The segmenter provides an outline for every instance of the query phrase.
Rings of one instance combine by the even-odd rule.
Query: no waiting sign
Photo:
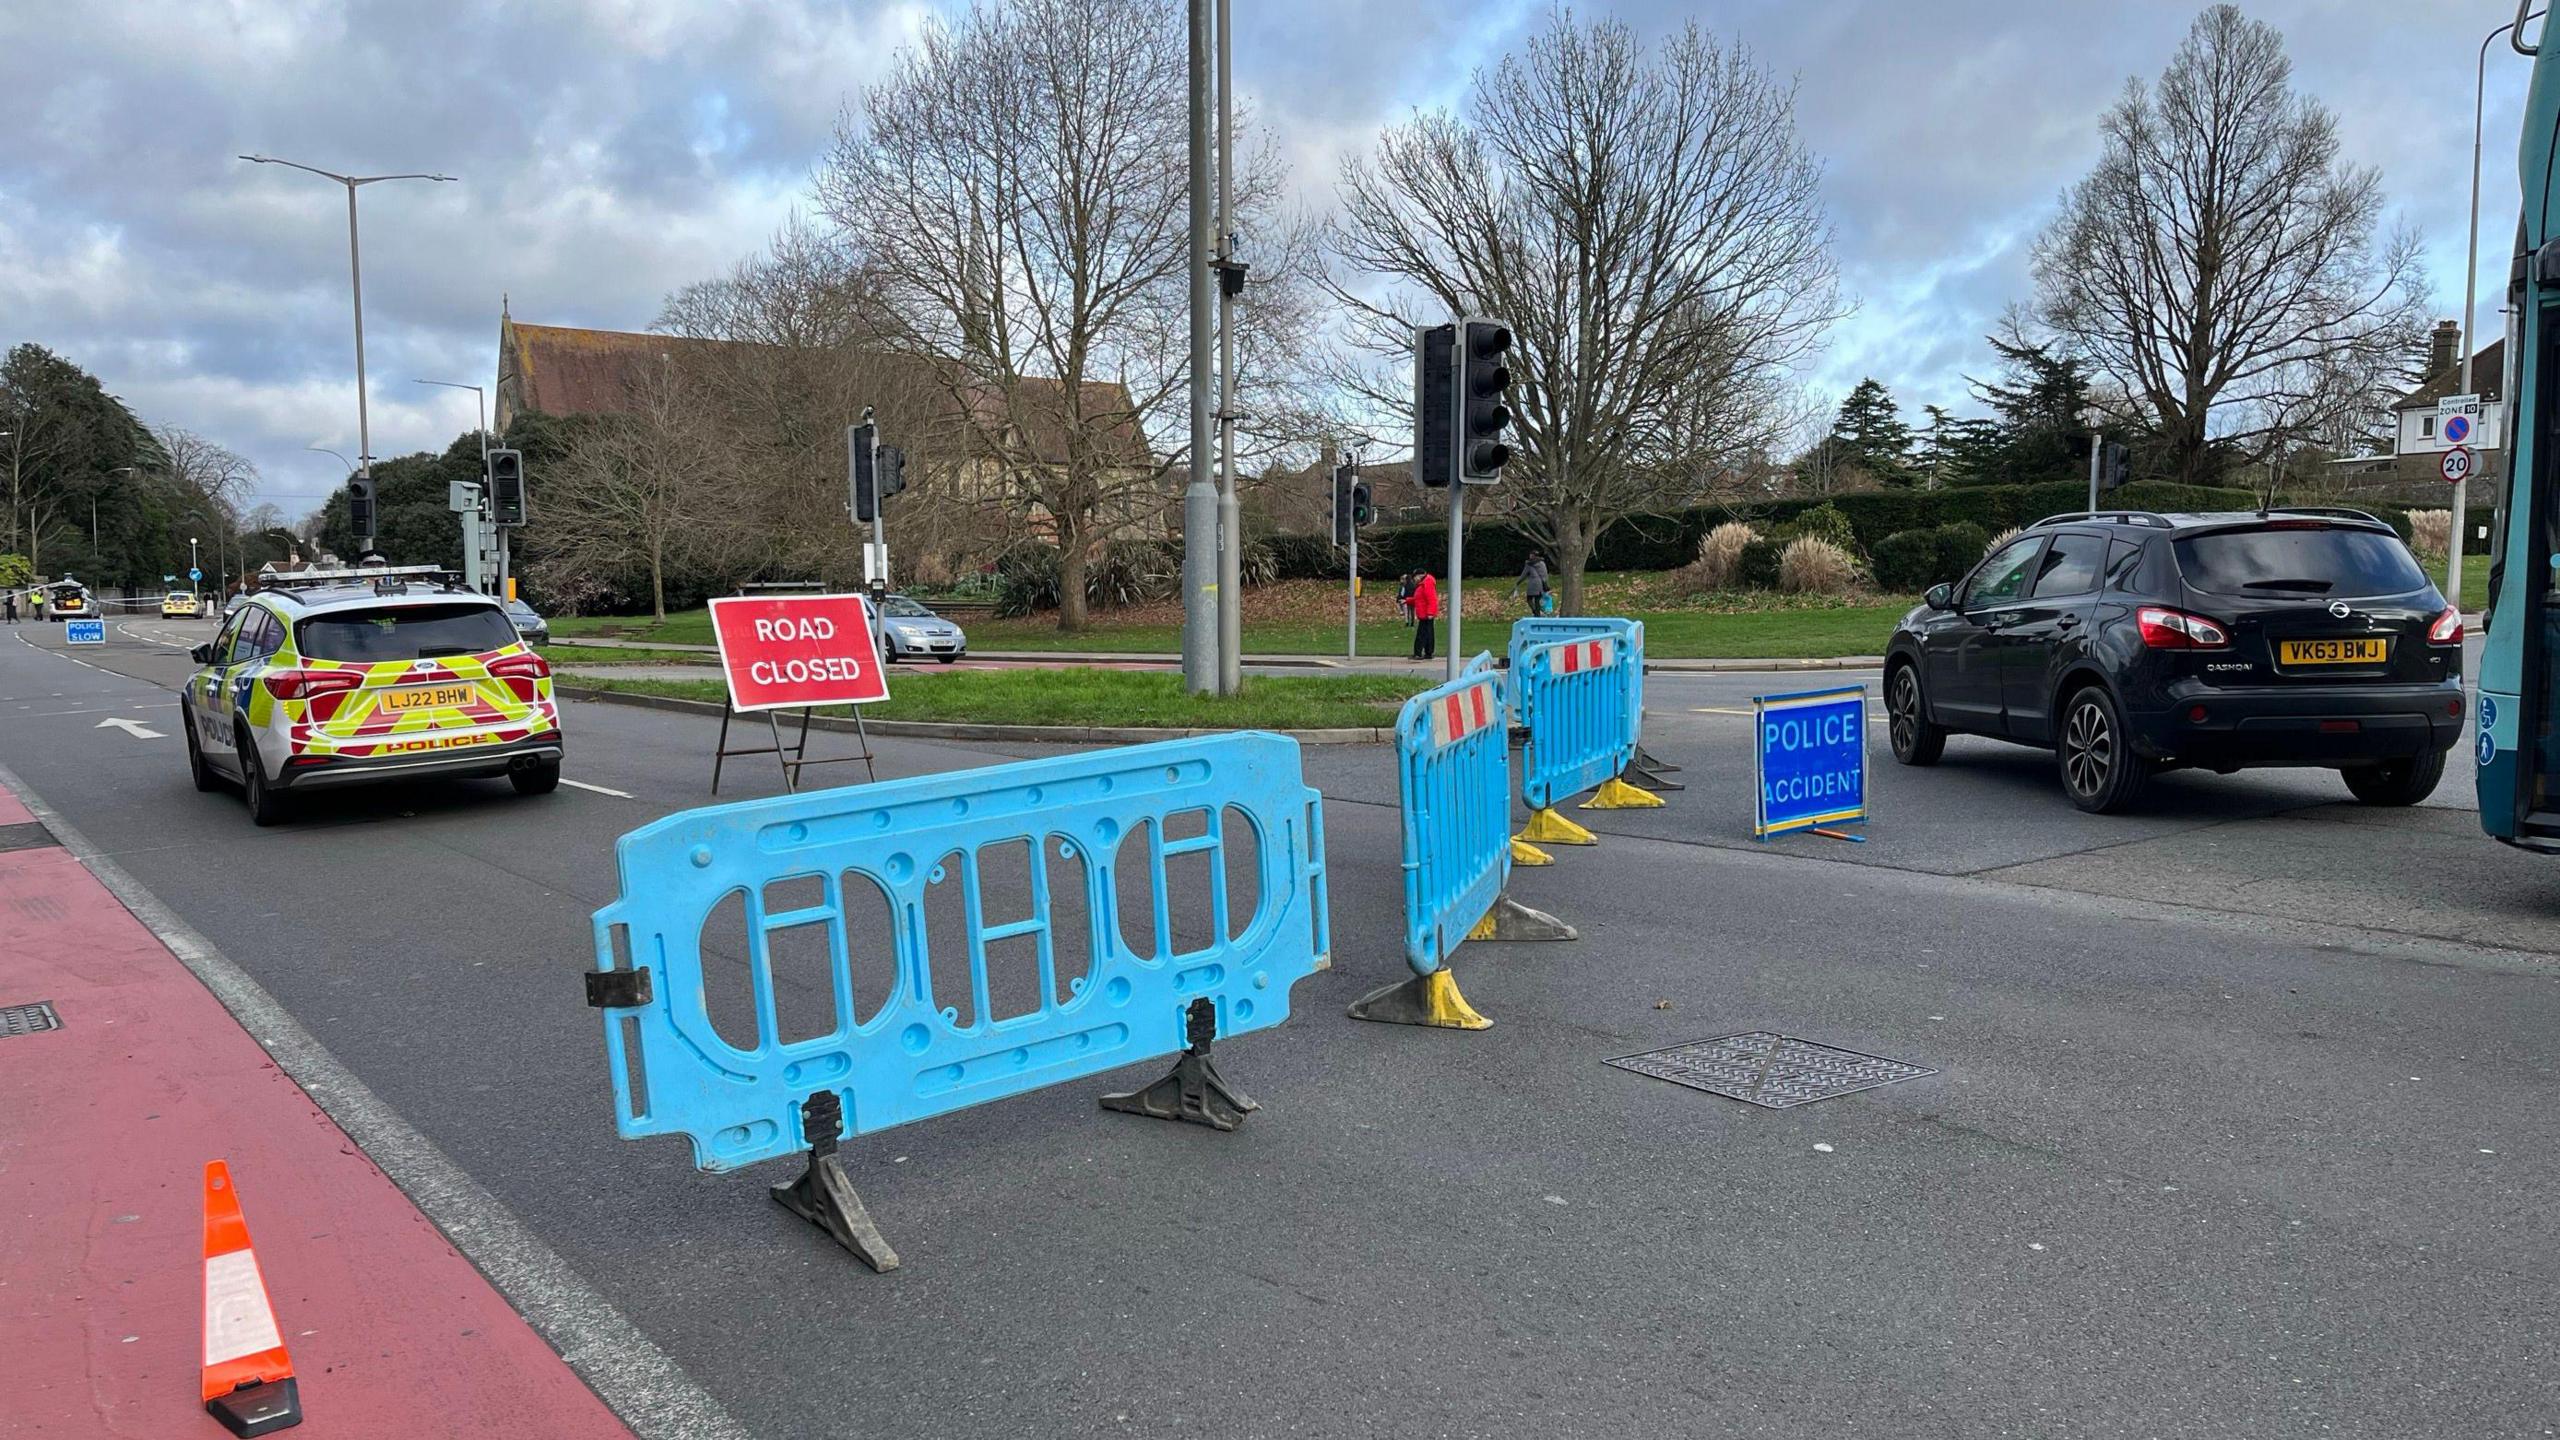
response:
[[[887,699],[887,686],[878,658],[868,600],[859,594],[835,595],[713,598],[710,609],[732,709],[746,711],[838,704],[864,704]]]
[[[2458,483],[2468,478],[2473,470],[2473,452],[2467,447],[2456,445],[2444,452],[2439,463],[2442,479],[2448,483]]]

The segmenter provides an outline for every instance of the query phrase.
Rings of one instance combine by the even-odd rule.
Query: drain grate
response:
[[[35,1003],[0,1006],[0,1040],[60,1028],[60,1020],[49,1001]]]
[[[1612,1066],[1768,1108],[1786,1108],[1934,1074],[1934,1069],[1768,1032],[1751,1032],[1717,1039],[1697,1041],[1606,1061]]]
[[[51,846],[58,843],[49,830],[40,822],[29,822],[21,824],[0,825],[0,852],[5,852]]]

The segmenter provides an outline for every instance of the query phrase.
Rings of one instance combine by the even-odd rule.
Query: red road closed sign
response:
[[[886,681],[878,659],[867,598],[857,594],[835,595],[713,598],[709,604],[732,708],[739,711],[876,702],[887,698]]]

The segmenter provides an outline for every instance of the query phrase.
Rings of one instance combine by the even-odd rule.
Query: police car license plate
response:
[[[477,687],[466,683],[394,688],[381,692],[379,705],[382,710],[394,713],[432,709],[458,708],[473,703],[477,698]]]
[[[2307,640],[2288,640],[2280,642],[2279,662],[2285,666],[2352,665],[2381,665],[2388,659],[2388,639],[2383,637]]]

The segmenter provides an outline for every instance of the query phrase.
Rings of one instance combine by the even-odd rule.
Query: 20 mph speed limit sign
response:
[[[2441,457],[2440,470],[2443,480],[2448,483],[2458,483],[2467,479],[2473,471],[2473,453],[2469,448],[2457,445],[2445,451]]]

